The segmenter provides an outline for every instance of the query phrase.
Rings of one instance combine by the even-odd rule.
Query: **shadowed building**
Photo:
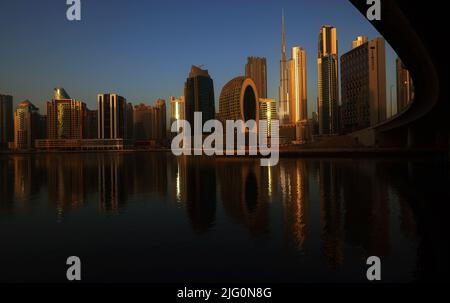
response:
[[[246,66],[245,67],[245,76],[251,78],[254,82],[257,88],[258,92],[258,96],[261,98],[267,98],[267,67],[266,58],[254,57],[248,57]]]
[[[186,119],[193,127],[194,123],[194,112],[202,112],[202,126],[207,121],[215,118],[215,107],[214,92],[213,81],[208,73],[208,70],[203,70],[196,66],[192,66],[184,87],[185,101],[185,109]]]
[[[343,132],[348,133],[352,132],[378,124],[386,119],[386,77],[385,44],[384,39],[380,38],[375,39],[361,44],[341,56],[341,80],[342,102],[342,124]]]
[[[160,143],[162,143],[166,138],[167,129],[166,124],[166,103],[164,99],[159,99],[155,101],[154,110],[155,115],[154,118],[154,128],[155,140]]]
[[[97,98],[98,102],[98,139],[126,139],[127,135],[127,102],[125,98],[116,94],[99,94]]]
[[[8,147],[8,143],[13,141],[13,97],[10,95],[0,95],[0,149]]]
[[[153,108],[150,106],[141,103],[141,104],[135,106],[134,109],[133,119],[134,121],[134,137],[136,141],[150,141],[152,138],[152,122]]]
[[[339,104],[338,77],[338,44],[336,34],[336,28],[332,26],[322,26],[319,34],[318,53],[318,57],[317,61],[318,67],[318,104],[319,126],[319,131],[320,135],[336,134],[339,130],[338,111]]]
[[[134,111],[132,103],[128,103],[127,105],[126,112],[127,118],[126,137],[127,139],[132,140],[134,137],[134,132],[133,134],[134,128],[134,120],[133,122],[134,116]]]
[[[83,132],[83,138],[86,139],[96,139],[98,135],[98,111],[96,110],[90,110],[86,109],[85,113]]]
[[[408,106],[410,102],[414,99],[414,87],[412,78],[408,70],[399,57],[396,60],[396,70],[397,92],[397,113],[399,113]]]
[[[166,137],[166,111],[165,100],[159,99],[155,101],[155,106],[150,106],[143,104],[134,107],[134,112],[133,116],[134,124],[134,134],[135,140],[137,140],[139,145],[145,145],[151,143],[163,143]]]

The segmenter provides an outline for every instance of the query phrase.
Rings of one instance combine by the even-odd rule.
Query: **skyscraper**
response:
[[[267,98],[267,67],[266,58],[252,57],[248,57],[246,66],[245,67],[245,76],[251,78],[255,83],[258,90],[258,94],[260,98]]]
[[[368,37],[366,36],[359,36],[354,40],[352,42],[352,49],[353,49],[362,45],[368,42]]]
[[[281,49],[280,72],[279,97],[279,115],[280,123],[283,124],[289,123],[289,105],[288,82],[288,73],[286,57],[286,40],[284,18],[284,11],[282,14],[282,28]]]
[[[289,92],[289,118],[290,123],[295,124],[303,120],[307,120],[308,116],[307,111],[307,100],[306,57],[306,52],[303,48],[299,47],[292,47],[292,58],[289,62],[288,66],[289,74],[288,72],[289,80],[288,84]]]
[[[26,150],[34,148],[34,140],[39,139],[40,117],[38,108],[29,101],[26,100],[20,103],[14,114],[14,145],[16,149],[21,150]]]
[[[412,78],[408,70],[399,57],[396,60],[396,70],[397,92],[397,111],[398,113],[405,109],[408,105],[414,98],[414,87]]]
[[[133,122],[134,116],[134,111],[132,103],[128,103],[126,112],[127,118],[126,135],[126,139],[132,140],[134,137],[134,120]]]
[[[0,94],[0,148],[7,148],[9,142],[12,142],[13,138],[13,109],[12,111],[13,103],[13,97],[10,95],[4,95]]]
[[[257,89],[255,84],[251,78],[247,78],[243,76],[238,76],[231,80],[222,88],[219,101],[220,116],[224,121],[229,120],[240,120],[244,121],[253,120],[258,120],[259,116],[258,112],[259,110],[259,105],[258,103],[259,99]]]
[[[321,135],[334,134],[338,133],[339,129],[338,112],[339,103],[338,76],[338,44],[336,34],[336,28],[332,26],[322,26],[319,34],[318,53],[318,57],[317,61],[318,67],[318,103],[319,125],[319,132]]]
[[[186,119],[193,127],[194,123],[194,112],[201,112],[203,116],[202,124],[208,120],[215,119],[215,105],[213,81],[207,71],[193,65],[184,86],[185,102],[185,109]]]
[[[127,139],[127,102],[125,98],[119,95],[107,93],[108,94],[98,94],[97,98],[98,102],[98,139]]]
[[[98,111],[96,110],[90,110],[86,109],[84,113],[85,117],[84,116],[83,137],[85,139],[97,139],[98,135]]]
[[[262,126],[264,128],[259,131],[266,133],[268,137],[271,137],[272,126],[273,122],[271,121],[278,119],[277,115],[276,102],[274,99],[268,99],[260,98],[259,101],[259,121],[265,120],[267,123],[266,125]]]
[[[47,102],[47,135],[48,139],[83,139],[83,134],[84,119],[86,108],[85,103],[70,98],[63,88],[54,88],[54,97],[51,101]],[[63,98],[61,99],[55,99],[57,98]]]
[[[154,109],[155,111],[155,117],[154,122],[155,120],[155,140],[160,143],[162,143],[166,138],[167,129],[166,122],[166,103],[164,99],[159,99],[155,101]]]
[[[141,103],[141,104],[135,106],[134,109],[133,119],[134,125],[134,137],[136,141],[148,141],[152,140],[152,129],[153,109],[152,107]]]
[[[184,120],[185,118],[185,97],[183,96],[179,97],[179,98],[171,96],[170,99],[171,114],[170,115],[170,124],[172,125],[173,122],[177,120]]]
[[[368,42],[364,43],[341,56],[341,80],[342,102],[342,130],[346,133],[376,125],[386,119],[386,74],[385,51],[385,43],[383,38],[377,38]]]

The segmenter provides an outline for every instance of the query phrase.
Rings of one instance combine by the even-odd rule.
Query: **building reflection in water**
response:
[[[328,161],[319,161],[319,170],[320,222],[321,228],[322,250],[323,253],[332,268],[337,268],[341,266],[343,262],[343,229],[342,206],[339,188],[339,182],[341,176],[338,175],[339,172],[334,162]]]
[[[269,193],[272,194],[272,183],[268,189],[268,173],[267,168],[260,167],[259,161],[236,159],[221,159],[217,161],[220,165],[217,170],[217,173],[219,181],[220,195],[225,213],[235,222],[244,226],[254,235],[264,235],[268,233],[269,229],[268,201]]]
[[[268,241],[281,230],[283,240],[291,251],[317,255],[325,259],[332,270],[340,268],[344,265],[345,253],[350,248],[362,257],[373,255],[384,257],[391,255],[395,249],[397,233],[410,241],[415,241],[420,233],[420,225],[416,222],[420,207],[410,203],[422,198],[419,193],[425,189],[417,186],[415,195],[411,196],[411,186],[423,171],[416,169],[417,165],[406,162],[333,160],[282,159],[277,167],[261,167],[258,159],[187,157],[176,157],[163,153],[104,153],[94,154],[70,154],[20,155],[0,158],[0,218],[14,215],[18,208],[24,209],[32,203],[41,203],[55,210],[58,220],[64,220],[64,213],[89,206],[102,212],[121,215],[135,201],[147,203],[173,203],[187,218],[193,233],[200,234],[213,232],[219,214],[229,218],[223,224],[233,223],[242,226],[254,237],[262,237]],[[449,176],[442,176],[443,183]]]
[[[305,246],[309,233],[309,206],[310,202],[309,191],[309,184],[308,163],[300,160],[289,161],[289,165],[280,165],[280,173],[281,199],[283,206],[283,215],[288,241],[292,241],[300,251],[304,251],[306,246]]]

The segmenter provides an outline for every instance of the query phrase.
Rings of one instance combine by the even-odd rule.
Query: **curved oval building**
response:
[[[244,120],[242,121],[254,120],[258,123],[258,110],[258,91],[254,82],[251,78],[247,78],[243,76],[239,76],[228,82],[222,89],[219,101],[219,107],[220,117],[223,121],[228,120]]]

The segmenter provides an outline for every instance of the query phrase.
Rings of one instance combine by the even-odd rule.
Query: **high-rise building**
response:
[[[260,98],[267,98],[267,67],[266,58],[254,57],[247,57],[247,63],[245,67],[245,76],[250,78],[254,81],[256,86],[258,90],[258,94]]]
[[[385,42],[383,38],[376,38],[353,49],[341,56],[341,81],[342,103],[342,127],[343,132],[348,133],[378,124],[386,119],[386,74],[385,51]]]
[[[40,139],[43,137],[39,137],[40,133],[40,120],[39,109],[29,101],[26,100],[20,103],[14,114],[14,147],[19,150],[28,150],[34,148],[34,142],[36,139]]]
[[[126,139],[132,140],[134,137],[134,120],[133,122],[134,116],[134,111],[132,103],[128,103],[127,106],[127,112],[126,110],[127,118],[126,137]]]
[[[220,117],[223,121],[230,120],[234,121],[239,120],[245,121],[252,120],[257,120],[259,115],[258,116],[259,107],[258,100],[259,100],[256,86],[252,79],[243,76],[239,76],[229,81],[229,82],[222,88],[219,101],[219,105]]]
[[[98,104],[98,139],[127,139],[127,100],[123,97],[117,94],[109,93],[104,94],[98,94],[97,98]]]
[[[166,103],[164,99],[159,99],[155,101],[154,109],[155,111],[155,120],[154,118],[155,124],[155,140],[158,142],[163,142],[166,138],[167,129],[166,122]]]
[[[405,109],[414,98],[414,87],[412,78],[409,71],[403,63],[400,58],[396,58],[396,70],[397,92],[397,111],[398,113]]]
[[[135,106],[134,109],[133,119],[134,125],[134,137],[136,141],[150,141],[153,137],[152,132],[153,108],[150,106],[141,103],[141,104]]]
[[[272,128],[273,122],[273,120],[278,120],[277,111],[276,101],[273,99],[269,99],[259,98],[259,121],[265,120],[267,122],[260,131],[266,133],[268,137],[271,137]]]
[[[213,81],[207,70],[203,70],[196,66],[192,66],[189,76],[186,81],[184,86],[185,102],[185,108],[186,120],[192,125],[194,125],[194,112],[201,112],[203,120],[202,124],[207,121],[215,118],[215,105]]]
[[[336,33],[336,28],[332,26],[322,26],[319,34],[318,53],[318,57],[317,61],[318,67],[318,103],[319,129],[320,135],[335,134],[339,132],[338,109],[339,104],[338,75],[338,43]]]
[[[140,144],[147,141],[147,142],[152,141],[159,144],[163,143],[166,138],[167,129],[166,124],[166,109],[165,100],[159,99],[155,101],[154,106],[149,106],[141,103],[140,105],[134,107],[133,121],[134,123],[134,137],[136,141]]]
[[[48,139],[83,139],[83,130],[86,107],[85,103],[70,98],[62,88],[55,88],[54,93],[54,99],[51,101],[47,102],[47,135]],[[56,98],[65,98],[63,99],[55,99]]]
[[[288,71],[286,55],[286,40],[284,18],[284,11],[282,17],[282,29],[281,48],[280,71],[279,97],[279,118],[281,125],[289,123],[289,104],[288,81]]]
[[[7,148],[9,143],[13,141],[13,97],[10,95],[4,95],[0,94],[0,149]]]
[[[171,109],[170,118],[170,124],[172,125],[173,122],[177,120],[184,120],[185,118],[185,97],[183,96],[179,97],[179,98],[171,96],[170,99],[170,105]]]
[[[86,139],[97,139],[98,137],[98,111],[96,110],[89,110],[87,108],[84,114],[86,116],[84,117],[83,138]]]
[[[356,48],[368,42],[368,37],[366,36],[359,36],[354,40],[352,42],[352,49]]]
[[[289,79],[288,83],[289,93],[289,119],[290,123],[295,124],[303,120],[307,120],[308,116],[307,111],[307,95],[306,52],[303,48],[297,47],[292,47],[292,58],[289,62],[288,66],[289,74],[288,72]]]

